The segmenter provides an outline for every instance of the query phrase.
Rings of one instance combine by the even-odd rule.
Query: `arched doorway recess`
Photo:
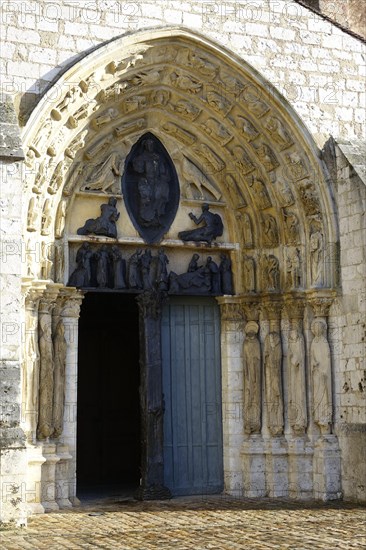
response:
[[[179,210],[160,243],[169,257],[171,271],[182,273],[196,251],[204,262],[210,254],[218,262],[221,253],[231,258],[235,295],[220,297],[225,490],[252,496],[319,496],[329,499],[339,491],[339,457],[336,437],[332,434],[332,378],[326,320],[337,283],[337,230],[334,201],[314,141],[290,105],[250,66],[241,59],[203,37],[182,29],[153,29],[117,39],[90,53],[64,73],[35,108],[22,134],[25,151],[24,218],[24,240],[27,252],[23,279],[26,327],[35,329],[27,332],[26,348],[35,350],[23,358],[23,390],[28,411],[23,426],[29,442],[29,477],[54,486],[33,503],[33,510],[67,505],[75,499],[76,392],[78,315],[83,292],[65,285],[76,266],[76,254],[82,243],[117,245],[128,262],[135,250],[147,247],[130,219],[119,185],[126,156],[140,137],[149,131],[160,140],[173,161],[180,184]],[[177,233],[191,227],[188,215],[192,210],[198,216],[203,203],[223,218],[224,232],[213,244],[182,242]],[[118,207],[117,238],[78,235],[77,231],[88,218],[97,218],[101,207],[113,195]],[[59,345],[65,363],[57,367],[49,341],[52,333],[54,346]],[[64,391],[66,407],[55,414],[54,396]],[[53,376],[43,376],[48,361],[53,361]],[[47,420],[40,422],[39,407],[48,407]],[[336,475],[328,477],[329,460],[336,464]],[[320,397],[315,391],[317,380],[325,380]],[[316,361],[319,348],[325,350],[326,361]],[[258,373],[250,388],[247,383],[256,368]],[[323,370],[319,379],[316,362]]]

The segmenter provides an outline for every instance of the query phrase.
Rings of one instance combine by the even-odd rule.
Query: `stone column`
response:
[[[63,303],[63,307],[60,313],[65,329],[65,337],[67,345],[66,353],[65,376],[65,384],[64,388],[65,396],[65,400],[63,416],[63,431],[60,437],[60,443],[57,450],[61,450],[60,461],[60,467],[57,472],[58,490],[62,506],[65,506],[66,500],[69,500],[73,505],[77,505],[79,502],[76,496],[76,459],[77,437],[77,376],[78,354],[78,321],[80,312],[80,308],[83,297],[82,292],[72,288],[63,288],[60,293]],[[68,483],[68,495],[66,495],[66,489]],[[67,467],[65,461],[69,463]]]
[[[162,386],[162,367],[161,330],[162,308],[165,296],[163,292],[151,290],[142,292],[137,299],[139,310],[140,354],[140,394],[141,416],[141,483],[135,497],[140,500],[150,500],[170,498],[172,493],[164,485],[163,434],[163,424],[164,406]]]
[[[54,357],[52,337],[52,312],[56,304],[56,300],[60,289],[60,285],[54,284],[48,284],[41,298],[39,305],[39,331],[38,335],[40,358],[39,389],[39,409],[37,431],[37,438],[42,441],[42,450],[45,461],[42,465],[41,472],[41,493],[42,505],[46,511],[55,510],[59,508],[56,502],[56,478],[55,480],[56,464],[59,459],[56,454],[56,445],[49,440],[53,433],[53,403],[54,381]]]
[[[286,437],[288,443],[289,461],[289,496],[293,498],[311,498],[313,494],[312,464],[313,460],[313,447],[306,434],[308,422],[307,411],[307,393],[306,360],[305,344],[303,332],[303,322],[305,306],[304,299],[300,296],[292,295],[285,298],[286,309],[289,320],[287,359],[287,419],[289,432]]]
[[[263,438],[261,434],[262,420],[263,388],[262,358],[261,345],[259,338],[259,304],[251,298],[243,301],[243,309],[246,320],[244,328],[243,361],[242,367],[244,371],[244,427],[245,437],[241,452],[243,461],[244,493],[245,497],[262,497],[266,495],[266,479],[265,475],[266,463],[266,458]]]
[[[265,338],[263,352],[265,397],[265,411],[264,415],[266,452],[267,456],[266,465],[266,475],[267,493],[272,497],[283,497],[288,495],[288,453],[287,444],[284,434],[284,413],[283,390],[283,358],[281,334],[281,316],[282,304],[281,300],[275,297],[264,299],[262,311],[269,323],[269,331]]]
[[[42,443],[36,441],[36,435],[38,419],[39,401],[39,373],[40,361],[38,341],[38,310],[40,298],[46,287],[43,283],[34,283],[23,283],[22,288],[25,301],[25,325],[22,364],[22,426],[27,437],[26,448],[26,460],[27,464],[26,477],[26,490],[25,499],[28,515],[44,513],[45,509],[41,503],[43,499],[41,482],[42,476],[42,465],[47,461],[43,454]]]
[[[221,352],[222,374],[222,404],[223,426],[223,440],[224,480],[225,492],[235,495],[241,495],[243,491],[243,478],[240,451],[244,436],[243,427],[243,379],[242,356],[243,330],[243,317],[240,298],[227,296],[217,298],[220,307],[221,319]]]
[[[40,360],[38,340],[38,310],[42,289],[30,287],[23,285],[23,289],[25,300],[25,324],[24,341],[22,361],[22,426],[26,435],[28,443],[35,444],[38,419],[39,401],[39,374]]]
[[[314,318],[311,324],[311,330],[314,337],[311,343],[310,352],[310,361],[311,395],[312,399],[311,408],[312,415],[315,426],[318,430],[318,434],[314,434],[314,461],[313,465],[314,479],[314,496],[323,500],[331,500],[341,498],[341,465],[339,444],[337,436],[332,433],[333,412],[332,391],[332,363],[330,349],[327,334],[327,321],[329,310],[334,298],[334,293],[323,291],[309,295],[309,301],[314,314]]]

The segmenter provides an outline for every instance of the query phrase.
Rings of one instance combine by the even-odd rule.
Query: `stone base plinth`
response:
[[[161,485],[152,485],[150,486],[140,486],[134,494],[134,498],[137,500],[162,500],[171,499],[172,497],[170,490],[166,487]]]
[[[265,472],[266,468],[266,458],[263,438],[259,435],[251,435],[243,443],[241,452],[243,468],[243,496],[250,498],[262,497],[266,496],[266,476]]]
[[[278,436],[265,440],[266,464],[266,492],[268,496],[277,498],[282,497],[288,497],[288,491],[289,482],[288,475],[288,448],[286,440],[283,436]]]
[[[42,501],[42,505],[46,511],[58,510],[59,506],[56,501],[56,465],[60,459],[56,453],[56,445],[52,443],[43,443],[43,454],[45,461],[42,467],[41,483]]]
[[[321,436],[314,442],[314,458],[313,462],[314,482],[314,497],[325,501],[332,500],[336,500],[342,498],[341,483],[341,458],[339,445],[337,436],[329,434]]]
[[[289,486],[288,495],[290,498],[302,500],[313,498],[313,447],[306,435],[302,436],[287,436],[289,469],[288,471],[289,477]]]

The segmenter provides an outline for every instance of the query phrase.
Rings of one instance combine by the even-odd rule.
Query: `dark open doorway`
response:
[[[86,294],[82,305],[79,326],[77,430],[77,483],[78,495],[112,496],[132,492],[139,485],[140,465],[139,341],[138,320],[138,309],[134,295],[104,292],[91,292]]]

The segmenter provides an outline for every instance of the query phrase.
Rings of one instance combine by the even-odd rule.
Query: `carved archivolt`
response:
[[[80,64],[64,74],[58,84],[58,100],[52,102],[46,96],[30,118],[23,136],[27,162],[34,169],[27,174],[26,193],[28,208],[26,232],[38,232],[51,240],[62,237],[67,223],[70,202],[75,192],[110,194],[120,192],[120,180],[127,152],[145,132],[152,131],[168,147],[177,163],[182,196],[189,200],[209,200],[226,204],[228,237],[231,242],[239,242],[242,248],[266,246],[273,249],[267,255],[267,264],[276,263],[286,279],[288,254],[283,247],[303,245],[300,261],[303,267],[301,286],[327,286],[334,278],[324,271],[324,254],[329,242],[334,243],[336,239],[332,200],[318,161],[314,145],[294,113],[272,93],[268,93],[264,82],[243,62],[238,61],[204,39],[191,36],[185,31],[170,32],[158,30],[145,35],[126,37],[116,41],[115,46],[86,56]],[[261,287],[271,290],[279,287],[279,275],[272,275]],[[314,227],[308,218],[324,219],[325,215],[331,222]],[[239,229],[240,215],[247,226],[245,230]],[[258,219],[259,209],[264,214]],[[292,287],[300,286],[292,281]]]

